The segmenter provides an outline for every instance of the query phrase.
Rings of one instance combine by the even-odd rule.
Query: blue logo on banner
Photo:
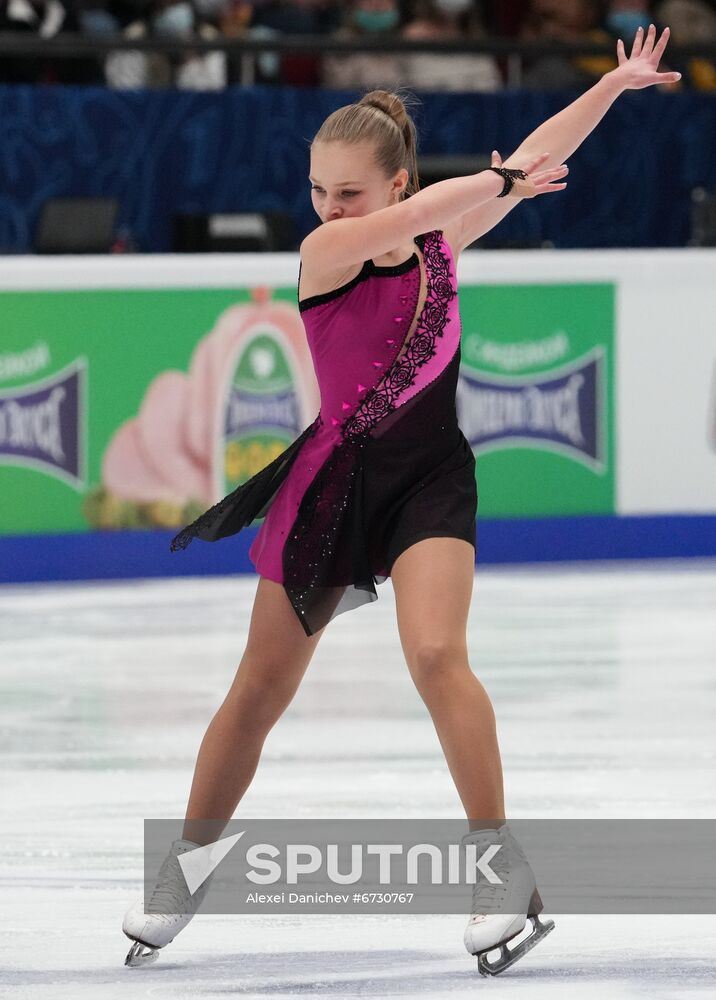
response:
[[[457,394],[458,418],[461,428],[475,453],[508,447],[531,447],[563,454],[599,472],[605,471],[605,407],[604,349],[599,346],[573,362],[551,372],[519,376],[505,376],[461,368]]]
[[[43,380],[16,388],[0,390],[0,464],[27,466],[52,475],[78,490],[86,489],[86,448],[82,430],[86,423],[86,388],[87,366],[85,358],[78,358],[64,369]]]
[[[224,429],[225,438],[230,439],[241,434],[245,434],[255,430],[264,431],[269,427],[275,428],[294,438],[301,430],[301,419],[295,390],[291,387],[283,392],[272,394],[257,394],[247,397],[245,389],[240,390],[233,384],[229,391],[225,414]]]

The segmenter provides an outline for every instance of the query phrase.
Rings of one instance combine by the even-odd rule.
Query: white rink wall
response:
[[[616,515],[716,514],[716,250],[695,249],[465,252],[458,261],[459,285],[613,282],[616,288],[615,343],[615,375]],[[0,290],[147,288],[210,288],[267,284],[290,286],[297,282],[298,256],[292,253],[274,254],[236,254],[21,257],[0,258]]]

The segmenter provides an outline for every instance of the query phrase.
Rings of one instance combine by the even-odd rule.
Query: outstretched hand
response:
[[[515,177],[512,189],[506,197],[529,198],[541,194],[563,190],[567,185],[566,181],[557,184],[557,179],[565,176],[569,169],[565,164],[545,170],[539,170],[538,167],[549,157],[550,153],[541,153],[522,168],[528,176],[525,180]],[[502,167],[502,160],[498,150],[493,150],[491,158],[491,167]]]
[[[609,73],[620,82],[623,89],[642,89],[655,84],[673,83],[681,79],[681,74],[677,72],[657,72],[657,68],[666,47],[670,33],[669,26],[665,27],[655,46],[656,30],[655,24],[651,24],[645,38],[643,28],[639,27],[635,36],[630,57],[626,57],[623,40],[618,38],[617,47],[618,67]]]

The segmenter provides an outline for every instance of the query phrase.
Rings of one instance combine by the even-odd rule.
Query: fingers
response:
[[[493,150],[491,158],[491,166],[498,167],[502,165],[502,158],[497,150]]]
[[[540,179],[539,181],[534,181],[535,187],[538,194],[554,191],[564,191],[569,183],[566,181],[558,181],[554,180],[549,183],[545,178],[544,180]]]
[[[526,173],[529,175],[539,165],[544,162],[548,158],[550,154],[546,152],[539,155],[533,160],[524,168]]]
[[[656,35],[656,28],[654,24],[650,24],[646,37],[644,40],[642,54],[646,56],[651,56]]]
[[[617,42],[617,48],[618,64],[622,65],[627,59],[622,39],[620,38]]]
[[[645,37],[643,28],[640,26],[637,30],[633,44],[630,58],[644,56],[657,65],[665,49],[669,39],[670,33],[669,26],[665,27],[658,42],[655,47],[656,31],[656,25],[651,23]],[[618,56],[621,64],[621,57],[624,52],[624,47],[621,39],[619,39],[617,45]]]
[[[657,66],[664,52],[670,36],[670,30],[667,25],[662,33],[661,37],[654,48],[652,55],[652,60],[655,66]]]
[[[534,183],[543,183],[556,178],[565,176],[570,171],[567,165],[562,165],[556,168],[553,168],[538,172],[532,175],[532,179]]]
[[[569,170],[567,165],[563,164],[558,167],[538,172],[529,178],[535,186],[537,194],[561,191],[567,187],[567,180],[558,182],[557,178],[565,177]]]
[[[642,48],[643,30],[641,26],[637,30],[631,52],[630,58],[634,58],[640,55]]]

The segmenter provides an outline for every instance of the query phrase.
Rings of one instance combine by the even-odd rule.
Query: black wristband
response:
[[[514,178],[516,177],[523,180],[527,178],[527,174],[521,169],[490,166],[488,169],[493,170],[503,177],[504,181],[503,190],[496,197],[505,197],[511,191],[514,184]]]

